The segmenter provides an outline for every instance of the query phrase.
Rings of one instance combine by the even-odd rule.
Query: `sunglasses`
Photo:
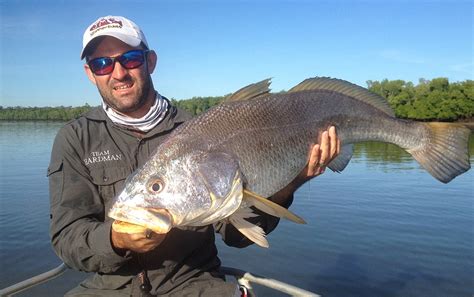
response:
[[[146,54],[149,50],[133,50],[126,52],[119,56],[115,57],[101,57],[93,59],[87,62],[90,69],[95,75],[105,75],[109,74],[113,72],[115,66],[115,62],[118,61],[124,68],[128,69],[132,69],[140,67],[144,63]]]

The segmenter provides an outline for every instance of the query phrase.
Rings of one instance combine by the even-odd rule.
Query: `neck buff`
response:
[[[108,117],[116,124],[121,125],[126,127],[144,132],[147,132],[153,128],[164,119],[165,116],[168,109],[169,104],[167,100],[163,98],[160,94],[156,93],[156,98],[155,102],[146,115],[140,118],[132,118],[117,112],[111,108],[103,101],[102,106]]]

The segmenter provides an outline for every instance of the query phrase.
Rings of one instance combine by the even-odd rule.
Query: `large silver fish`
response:
[[[274,94],[269,92],[270,79],[240,89],[225,102],[181,125],[158,147],[148,162],[127,179],[124,189],[111,208],[109,216],[117,220],[115,226],[120,232],[119,221],[139,225],[159,233],[167,233],[172,227],[189,226],[201,226],[224,220],[233,224],[246,236],[261,246],[268,246],[263,230],[244,219],[254,215],[249,207],[254,206],[273,215],[290,219],[302,223],[302,219],[262,197],[269,197],[290,183],[307,164],[310,149],[321,132],[334,124],[343,147],[342,152],[329,166],[332,170],[342,171],[352,157],[352,143],[371,140],[393,143],[405,149],[435,178],[446,183],[469,169],[468,141],[470,130],[461,125],[445,123],[425,123],[396,119],[385,99],[363,88],[341,80],[326,78],[312,78],[304,81],[287,92]]]

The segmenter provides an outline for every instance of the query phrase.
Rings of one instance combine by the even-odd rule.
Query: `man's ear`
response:
[[[86,64],[84,64],[84,69],[90,81],[95,85],[96,85],[96,80],[94,75],[90,69],[90,67]]]
[[[150,50],[147,54],[147,62],[148,70],[149,74],[152,74],[154,72],[155,66],[156,68],[158,58],[156,52],[152,50]]]

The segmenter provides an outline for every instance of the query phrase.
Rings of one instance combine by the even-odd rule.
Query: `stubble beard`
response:
[[[98,86],[98,90],[105,103],[114,110],[123,114],[131,113],[137,111],[146,104],[150,90],[151,86],[151,78],[148,74],[144,80],[142,86],[137,88],[138,93],[132,102],[132,104],[126,105],[121,104],[121,99],[115,97],[112,93],[113,86],[107,86],[106,90]],[[129,77],[129,81],[136,85],[137,81]]]

